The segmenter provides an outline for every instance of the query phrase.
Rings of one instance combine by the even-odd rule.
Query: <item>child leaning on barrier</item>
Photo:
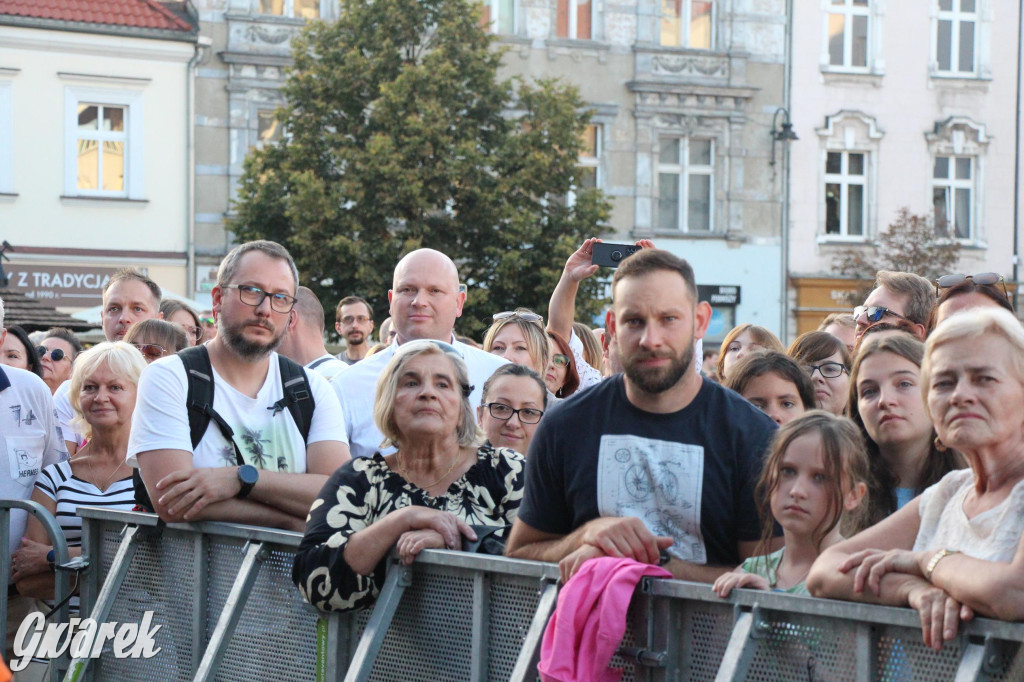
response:
[[[757,553],[734,570],[719,577],[712,588],[723,599],[736,587],[772,590],[807,596],[805,581],[812,565],[822,551],[842,540],[841,522],[862,511],[869,473],[869,465],[859,430],[850,420],[815,409],[793,420],[779,430],[757,485],[756,492],[763,532]],[[773,521],[782,526],[785,545],[782,549],[769,553],[774,526]]]

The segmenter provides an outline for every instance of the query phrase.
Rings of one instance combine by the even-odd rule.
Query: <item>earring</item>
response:
[[[935,449],[939,452],[946,452],[948,448],[937,435],[933,442]]]

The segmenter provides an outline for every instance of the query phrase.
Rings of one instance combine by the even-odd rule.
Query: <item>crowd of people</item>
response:
[[[911,273],[879,272],[873,290],[851,314],[832,314],[788,346],[766,328],[744,323],[729,331],[717,351],[702,344],[713,310],[698,297],[692,266],[646,240],[616,269],[604,328],[593,329],[574,320],[579,283],[597,273],[589,238],[568,259],[548,305],[548,319],[525,307],[496,312],[480,344],[455,333],[466,295],[453,260],[434,249],[415,250],[398,262],[376,345],[374,313],[368,301],[353,294],[336,304],[334,328],[346,345],[337,356],[325,347],[326,315],[314,292],[300,285],[292,257],[276,242],[256,241],[234,247],[220,266],[209,312],[163,297],[158,284],[131,268],[113,275],[103,291],[103,342],[86,350],[70,330],[54,328],[34,339],[16,326],[4,329],[0,351],[0,400],[7,423],[0,435],[9,455],[4,497],[35,500],[55,514],[74,554],[80,551],[79,505],[148,511],[168,522],[219,520],[304,532],[292,576],[305,599],[322,610],[358,609],[374,603],[392,548],[406,564],[427,548],[486,551],[557,563],[567,583],[592,558],[609,557],[661,565],[675,578],[708,583],[723,598],[738,586],[917,608],[926,644],[938,648],[955,635],[960,621],[977,616],[1023,619],[1024,333],[998,274],[948,275],[933,282]],[[10,545],[11,585],[9,632],[40,601],[53,599],[54,552],[40,524],[14,513]]]

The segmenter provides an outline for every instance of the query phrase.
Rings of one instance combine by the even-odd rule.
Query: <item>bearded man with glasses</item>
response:
[[[290,409],[286,409],[282,373],[288,368],[275,352],[285,334],[296,299],[297,272],[290,254],[275,242],[257,241],[236,246],[222,261],[212,297],[219,332],[212,341],[183,353],[207,353],[213,387],[212,415],[199,442],[193,447],[188,403],[189,380],[182,357],[177,354],[152,363],[140,380],[128,452],[128,463],[138,467],[155,511],[167,522],[221,520],[302,531],[309,508],[329,474],[349,459],[341,409],[326,380],[312,372],[304,372],[314,409],[305,438]]]

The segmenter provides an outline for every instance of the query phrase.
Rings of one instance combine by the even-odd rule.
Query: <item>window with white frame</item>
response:
[[[320,0],[257,0],[258,4],[257,10],[258,14],[296,18],[308,20],[321,18],[320,5]]]
[[[491,33],[511,35],[516,33],[516,15],[515,0],[483,0],[483,10],[481,22]]]
[[[568,193],[566,197],[566,205],[571,206],[575,205],[577,191],[601,187],[600,166],[600,159],[602,151],[602,137],[603,127],[599,124],[589,124],[585,128],[581,136],[582,147],[578,159],[576,176],[577,180],[574,186]]]
[[[664,46],[685,47],[700,49],[712,49],[714,40],[714,2],[710,0],[661,0],[660,44]]]
[[[107,91],[68,87],[66,91],[65,116],[65,196],[135,198],[142,198],[142,124],[143,110],[141,93],[118,90]]]
[[[280,141],[283,137],[283,125],[275,117],[275,111],[271,109],[261,109],[257,111],[257,146],[262,146],[266,144]]]
[[[939,234],[960,240],[972,240],[974,236],[973,204],[975,175],[973,158],[969,156],[936,156],[933,171],[932,187],[935,229]]]
[[[588,40],[592,38],[592,28],[593,12],[595,0],[558,0],[557,7],[556,36],[576,40]]]
[[[934,48],[933,58],[938,72],[942,74],[959,75],[975,75],[977,71],[976,42],[979,16],[977,10],[978,0],[939,0],[939,11],[935,25]]]
[[[846,68],[853,70],[867,70],[869,62],[869,40],[871,7],[869,0],[830,0],[826,16],[826,35],[828,58],[828,63],[831,67]]]
[[[866,234],[866,224],[867,154],[863,152],[828,151],[826,155],[825,170],[825,233],[829,236],[863,238]]]
[[[688,233],[711,232],[713,225],[714,166],[714,140],[680,137],[659,139],[657,229],[664,231],[674,230]]]

